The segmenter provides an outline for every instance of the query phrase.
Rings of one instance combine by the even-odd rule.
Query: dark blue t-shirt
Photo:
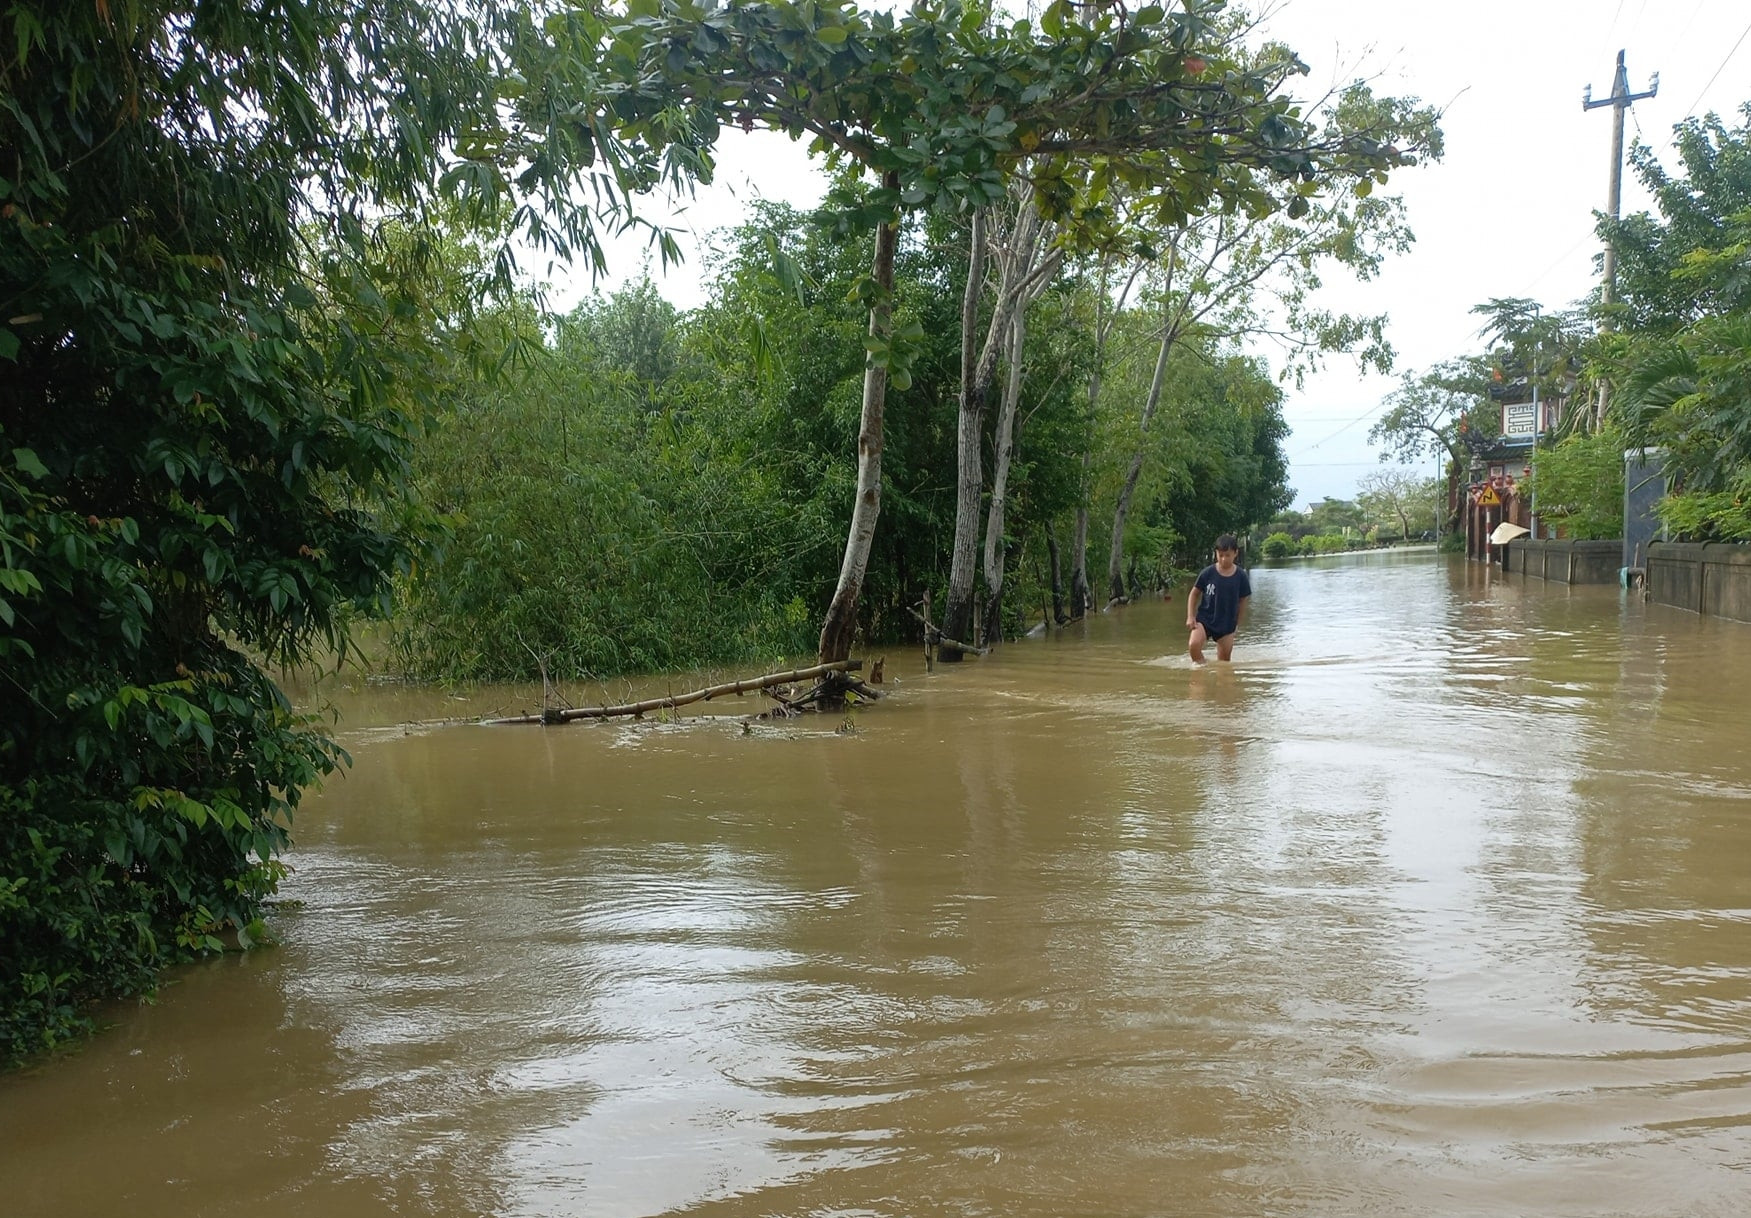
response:
[[[1203,624],[1209,637],[1219,638],[1233,632],[1238,624],[1240,600],[1251,595],[1250,582],[1246,571],[1237,566],[1233,574],[1224,577],[1213,563],[1199,574],[1196,585],[1202,592],[1197,611],[1197,620]]]

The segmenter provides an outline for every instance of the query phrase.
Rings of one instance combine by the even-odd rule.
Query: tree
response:
[[[1214,338],[1269,337],[1287,349],[1290,376],[1327,354],[1358,349],[1361,364],[1388,371],[1393,357],[1384,337],[1385,319],[1330,314],[1312,304],[1325,268],[1340,265],[1366,281],[1390,253],[1408,250],[1411,241],[1400,200],[1374,196],[1375,174],[1362,169],[1355,173],[1333,172],[1315,194],[1303,183],[1285,187],[1281,207],[1244,212],[1216,211],[1190,219],[1163,235],[1157,287],[1162,309],[1155,375],[1139,412],[1138,443],[1116,500],[1108,569],[1109,597],[1122,600],[1125,521],[1143,459],[1144,446],[1160,397],[1162,381],[1173,346],[1195,332]],[[1328,140],[1340,140],[1356,131],[1440,153],[1441,139],[1434,112],[1397,99],[1378,99],[1360,82],[1343,91],[1323,119]]]
[[[1030,204],[1025,204],[1011,242],[1005,279],[1015,284],[1003,349],[1006,370],[994,440],[993,478],[984,533],[983,572],[987,596],[983,637],[991,644],[1001,641],[1006,553],[1005,526],[1022,391],[1030,306],[1045,292],[1056,272],[1060,252],[1046,248],[1050,234]]]
[[[1672,490],[1658,510],[1680,537],[1751,540],[1751,376],[1744,353],[1751,348],[1751,284],[1745,274],[1746,251],[1751,248],[1751,105],[1745,106],[1741,125],[1729,128],[1717,115],[1681,123],[1676,137],[1684,175],[1669,175],[1646,149],[1637,149],[1632,162],[1655,196],[1660,217],[1642,213],[1602,227],[1625,251],[1620,296],[1612,314],[1622,329],[1601,341],[1600,368],[1620,389],[1611,409],[1632,447],[1661,446]]]
[[[1409,538],[1411,515],[1416,511],[1420,519],[1429,519],[1429,513],[1421,511],[1426,479],[1419,478],[1413,471],[1401,468],[1376,470],[1362,476],[1358,481],[1358,502],[1365,513],[1374,520],[1396,519],[1400,537]]]
[[[984,9],[924,4],[900,19],[835,3],[753,3],[706,9],[685,0],[636,0],[628,22],[610,23],[609,42],[617,112],[631,137],[657,145],[680,124],[713,134],[727,124],[760,125],[811,138],[814,150],[878,176],[883,186],[857,221],[876,226],[877,250],[866,295],[871,321],[857,492],[841,576],[821,631],[821,658],[838,659],[848,652],[856,625],[856,606],[879,512],[882,408],[889,371],[904,380],[918,335],[889,332],[887,316],[895,222],[901,208],[976,208],[1000,201],[1012,176],[1028,176],[1047,220],[1092,210],[1117,183],[1152,187],[1163,219],[1175,223],[1212,205],[1256,211],[1277,207],[1271,184],[1295,179],[1313,191],[1329,173],[1381,174],[1417,155],[1376,132],[1313,130],[1280,87],[1306,67],[1280,49],[1254,57],[1235,56],[1224,40],[1216,0],[1186,0],[1177,11],[1055,0],[1034,24],[989,22]],[[1307,200],[1298,194],[1287,206],[1298,216]]]
[[[957,501],[949,581],[942,616],[942,632],[951,640],[971,638],[973,588],[980,498],[984,488],[982,455],[984,414],[1000,357],[1007,360],[1010,372],[1004,391],[1003,415],[1006,422],[999,425],[996,459],[1006,478],[1023,351],[1026,307],[1048,287],[1060,263],[1061,251],[1051,248],[1055,227],[1042,222],[1032,188],[1020,180],[1012,185],[1006,208],[979,208],[971,218],[967,277],[961,315],[962,362],[957,435]],[[985,562],[988,608],[1000,597],[1001,581],[988,525]],[[993,265],[993,307],[983,342],[977,339],[979,314],[988,258]],[[994,485],[992,510],[1001,536],[1002,489]],[[951,645],[944,648],[940,657],[951,662],[962,658],[959,649]],[[995,222],[1000,227],[994,241],[990,229]]]
[[[1741,106],[1736,127],[1714,114],[1683,120],[1673,131],[1679,172],[1661,166],[1655,148],[1638,142],[1630,152],[1631,167],[1655,200],[1656,212],[1638,212],[1617,220],[1600,216],[1599,235],[1613,244],[1618,254],[1616,299],[1605,314],[1626,341],[1636,336],[1670,336],[1707,317],[1733,312],[1742,307],[1741,280],[1731,276],[1691,274],[1686,265],[1695,251],[1720,250],[1722,234],[1734,219],[1751,210],[1751,102]]]
[[[1195,338],[1175,345],[1163,378],[1157,424],[1149,433],[1123,538],[1125,588],[1128,596],[1165,578],[1175,565],[1201,564],[1218,534],[1243,531],[1277,513],[1290,500],[1282,443],[1288,431],[1281,415],[1282,391],[1262,362]],[[1134,403],[1155,379],[1155,362],[1120,364],[1104,385],[1097,495],[1108,500],[1116,497],[1134,465]],[[1153,308],[1136,308],[1118,327],[1120,340],[1156,349]]]
[[[1457,467],[1465,468],[1469,450],[1485,448],[1500,435],[1500,410],[1490,401],[1491,370],[1482,357],[1467,357],[1445,362],[1422,374],[1406,373],[1399,387],[1386,397],[1387,409],[1369,430],[1370,442],[1384,446],[1380,459],[1410,462],[1427,453],[1445,453]]]
[[[1583,541],[1622,537],[1624,518],[1624,438],[1614,427],[1606,427],[1591,433],[1577,433],[1538,453],[1526,492],[1539,517],[1559,526],[1566,536]]]
[[[1181,434],[1173,446],[1183,454],[1177,462],[1181,468],[1158,501],[1158,510],[1170,519],[1178,538],[1172,557],[1186,567],[1204,564],[1218,536],[1230,532],[1242,534],[1286,507],[1292,498],[1283,444],[1290,432],[1281,412],[1282,391],[1261,360],[1234,355],[1216,359],[1203,377],[1184,378],[1208,385],[1207,391],[1194,393],[1172,429]]]
[[[1581,388],[1586,352],[1594,340],[1584,309],[1547,310],[1530,298],[1492,298],[1470,310],[1487,319],[1480,333],[1492,343],[1486,356],[1491,374],[1490,398],[1520,404],[1536,398],[1559,409],[1584,392]],[[1565,430],[1584,429],[1598,423],[1592,411],[1569,408],[1555,426]],[[1543,419],[1534,424],[1542,433]]]
[[[603,107],[595,50],[518,8],[352,0],[261,7],[238,0],[18,0],[9,9],[10,48],[0,71],[0,633],[0,1058],[31,1053],[79,1027],[89,1000],[145,989],[163,963],[257,936],[300,794],[346,755],[292,709],[263,667],[346,651],[354,616],[383,612],[407,558],[406,460],[425,406],[475,353],[473,304],[483,286],[510,284],[516,265],[502,242],[477,276],[456,273],[443,227],[452,218],[498,238],[516,216],[526,237],[557,253],[600,258],[592,215],[570,201],[585,196],[625,223],[630,193],[699,168],[695,131],[672,132],[663,154],[619,129]]]
[[[1133,287],[1149,267],[1150,259],[1108,246],[1099,252],[1089,284],[1091,299],[1089,330],[1090,365],[1086,379],[1087,425],[1082,429],[1081,470],[1072,533],[1072,570],[1070,586],[1070,618],[1081,618],[1093,609],[1093,598],[1087,572],[1087,554],[1093,484],[1094,430],[1103,382],[1109,368],[1109,346],[1116,327],[1122,318]],[[1130,264],[1118,289],[1113,291],[1112,280],[1122,261],[1128,259]]]
[[[636,386],[648,410],[656,406],[658,386],[675,373],[678,361],[677,340],[680,319],[677,309],[660,295],[647,267],[645,274],[632,286],[605,300],[598,295],[578,305],[564,323],[566,342],[601,370],[610,369]]]

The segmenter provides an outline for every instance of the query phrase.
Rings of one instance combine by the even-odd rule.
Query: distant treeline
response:
[[[866,315],[854,292],[868,257],[863,243],[844,239],[840,219],[855,202],[845,184],[813,214],[767,202],[744,227],[724,233],[710,264],[711,299],[687,313],[665,301],[647,277],[544,326],[514,309],[503,316],[513,362],[492,377],[460,378],[414,448],[415,487],[444,526],[405,582],[395,621],[396,660],[412,677],[445,679],[529,676],[539,659],[553,675],[588,676],[724,662],[750,662],[809,652],[838,571],[852,494]],[[1145,303],[1122,314],[1099,392],[1090,403],[1097,286],[1087,274],[1063,274],[1032,308],[1002,538],[1010,559],[1000,622],[1011,635],[1048,616],[1067,615],[1073,518],[1084,496],[1093,508],[1087,548],[1099,558],[1110,551],[1112,508],[1138,440],[1138,406],[1147,393],[1158,346],[1159,304]],[[1192,565],[1218,533],[1267,519],[1288,500],[1279,392],[1263,364],[1196,332],[1174,349],[1125,531],[1123,575],[1138,588],[1158,586],[1176,566]],[[966,272],[965,235],[935,218],[904,230],[896,265],[895,324],[916,319],[922,332],[907,389],[888,389],[882,514],[861,605],[868,640],[888,643],[917,628],[905,609],[929,590],[943,603],[955,517],[959,310]],[[983,442],[990,447],[997,411],[987,412]],[[1053,545],[1060,561],[1054,610]]]

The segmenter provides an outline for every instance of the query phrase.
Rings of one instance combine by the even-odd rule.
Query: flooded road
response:
[[[277,948],[180,972],[155,1007],[118,1009],[115,1026],[73,1054],[0,1082],[0,1206],[10,1215],[236,1216],[1057,1215],[1743,1215],[1751,1183],[1751,628],[1408,553],[1354,556],[1254,571],[1254,615],[1229,667],[1194,670],[1183,657],[1183,605],[1146,604],[927,678],[914,649],[888,655],[894,698],[851,717],[755,727],[724,721],[402,731],[396,718],[505,708],[504,693],[468,705],[394,691],[355,699],[342,727],[357,764],[302,812]]]

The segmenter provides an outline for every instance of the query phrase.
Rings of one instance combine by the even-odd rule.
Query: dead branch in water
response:
[[[859,679],[836,675],[861,670],[863,661],[845,660],[802,669],[728,682],[683,694],[612,706],[586,707],[562,710],[545,708],[541,713],[481,720],[486,725],[536,724],[559,724],[581,719],[597,719],[626,716],[638,717],[651,712],[675,708],[725,695],[739,694],[825,677],[807,696],[797,699],[788,699],[776,694],[771,695],[785,707],[794,709],[823,696],[833,687],[854,690],[862,696],[874,699],[881,695]]]
[[[966,654],[977,656],[984,656],[988,650],[959,642],[946,636],[931,621],[928,615],[929,605],[929,597],[920,602],[926,612],[920,613],[916,606],[907,606],[907,612],[924,625],[927,654],[927,668],[932,658],[928,649],[938,645],[946,645]]]
[[[762,692],[779,704],[763,712],[746,717],[744,724],[761,721],[796,717],[811,706],[821,709],[838,709],[837,705],[847,692],[872,701],[883,697],[883,693],[860,679],[848,677],[840,673],[828,673],[807,692],[795,697],[769,689]]]

